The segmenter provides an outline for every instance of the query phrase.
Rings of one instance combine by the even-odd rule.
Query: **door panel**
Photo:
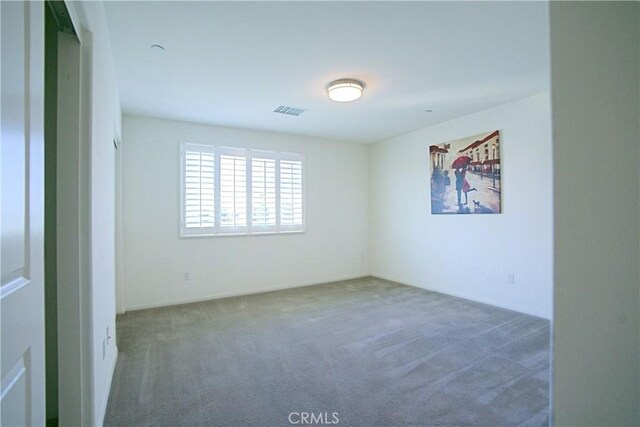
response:
[[[16,279],[24,276],[25,260],[25,213],[26,197],[25,183],[26,179],[25,168],[25,101],[24,96],[25,80],[25,36],[24,32],[25,8],[18,2],[3,3],[2,8],[2,111],[2,218],[2,259],[1,263],[2,277],[1,285],[4,287]]]
[[[1,82],[2,112],[0,120],[2,137],[0,171],[1,180],[0,265],[1,351],[0,421],[3,426],[44,425],[44,290],[43,286],[44,176],[43,104],[44,88],[44,2],[2,2],[0,4],[2,73]]]
[[[2,411],[0,424],[4,426],[27,426],[32,425],[30,421],[31,418],[28,406],[24,403],[30,401],[30,390],[28,382],[29,372],[29,350],[26,351],[2,379]]]

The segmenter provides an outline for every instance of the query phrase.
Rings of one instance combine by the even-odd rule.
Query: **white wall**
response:
[[[555,425],[640,425],[640,360],[639,300],[640,296],[639,247],[640,105],[640,8],[638,2],[550,2],[554,158],[554,253],[555,277],[553,399]]]
[[[90,213],[88,218],[90,234],[89,239],[89,253],[83,254],[90,257],[90,288],[86,310],[85,326],[90,327],[91,354],[91,425],[102,425],[117,355],[115,321],[115,157],[112,140],[120,137],[121,115],[117,84],[104,8],[102,2],[68,2],[68,9],[86,33],[80,41],[88,50],[90,62],[87,69],[90,79],[88,101],[91,106],[90,117],[91,123],[86,132],[89,143],[87,156],[82,160],[89,163],[89,187],[88,191]],[[107,344],[106,331],[108,327],[111,337]],[[106,344],[103,354],[103,340]]]
[[[547,318],[551,317],[552,287],[552,192],[551,169],[550,103],[549,93],[543,93],[378,143],[372,147],[371,180],[371,223],[372,243],[371,274],[395,281]],[[430,211],[429,176],[429,146],[497,129],[501,130],[502,184],[502,213],[493,215],[432,215]],[[515,273],[515,284],[508,284],[508,276]]]
[[[174,121],[126,116],[123,121],[124,299],[127,310],[312,284],[369,275],[369,229],[368,146],[305,137],[200,125]],[[179,147],[181,142],[212,144],[305,153],[306,187],[306,232],[302,234],[222,237],[179,238]],[[190,281],[183,281],[184,272],[190,272]]]
[[[96,22],[94,29],[93,97],[93,135],[91,155],[91,201],[92,209],[91,218],[92,296],[93,310],[92,314],[93,344],[95,409],[94,414],[96,423],[101,423],[104,417],[114,368],[117,356],[115,320],[115,151],[113,140],[119,138],[121,113],[114,67],[104,13],[101,9],[100,22]],[[107,327],[111,338],[107,340],[106,331]],[[106,355],[102,353],[105,340]],[[102,3],[93,6],[103,8]]]

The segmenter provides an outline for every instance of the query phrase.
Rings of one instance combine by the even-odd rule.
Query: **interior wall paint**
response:
[[[90,143],[86,147],[86,160],[89,164],[89,205],[90,253],[84,254],[90,257],[90,290],[85,322],[90,327],[91,355],[91,390],[92,394],[91,425],[102,425],[117,355],[115,321],[115,160],[113,140],[119,139],[121,124],[121,114],[117,83],[104,7],[101,2],[66,2],[73,21],[91,36],[81,37],[81,42],[90,48],[88,69],[89,73],[88,98],[90,105],[90,129],[86,130]],[[107,327],[111,338],[107,340]]]
[[[554,425],[639,425],[640,341],[639,203],[640,149],[640,8],[638,2],[551,2],[550,9],[554,163],[554,249],[555,281],[553,387]]]
[[[552,195],[551,162],[550,95],[546,92],[525,99],[513,102],[378,143],[372,147],[371,180],[371,275],[546,318],[551,318],[552,288]],[[502,213],[493,215],[430,215],[430,180],[429,146],[497,129],[501,131],[502,185]],[[508,284],[509,274],[514,274],[515,284]]]
[[[218,127],[124,115],[123,123],[123,150],[124,300],[128,310],[306,285],[369,275],[368,146],[305,137]],[[305,233],[273,235],[179,238],[179,150],[181,142],[219,145],[301,153],[305,154],[306,228]],[[185,271],[189,273],[191,280],[184,280]]]

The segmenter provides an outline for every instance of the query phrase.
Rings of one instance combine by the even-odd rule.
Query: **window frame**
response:
[[[306,160],[304,154],[298,153],[205,144],[181,142],[180,147],[179,211],[179,238],[206,237],[247,236],[306,233]],[[185,160],[186,152],[190,149],[214,154],[214,226],[187,228],[186,223],[185,183],[186,179],[186,167]],[[221,227],[221,170],[220,166],[221,155],[241,156],[245,158],[245,171],[246,225],[229,228]],[[275,226],[253,226],[253,194],[252,169],[254,157],[265,159],[273,159],[275,163],[275,214],[276,218]],[[280,164],[281,160],[296,161],[301,161],[302,221],[301,226],[293,225],[281,225],[280,174]]]

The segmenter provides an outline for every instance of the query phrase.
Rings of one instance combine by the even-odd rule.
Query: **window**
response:
[[[183,209],[183,234],[187,234],[205,232],[212,233],[214,228],[215,209],[214,184],[215,157],[213,147],[197,146],[186,144],[183,147],[182,159],[183,193],[182,201]]]
[[[302,224],[302,162],[299,160],[282,159],[280,163],[279,185],[280,189],[280,224],[281,228],[293,229]]]
[[[192,144],[181,145],[181,237],[233,234],[254,234],[304,231],[304,207],[303,158],[301,154],[273,152]]]
[[[269,231],[275,231],[276,223],[276,159],[265,156],[255,155],[252,158],[251,180],[252,184],[252,227],[254,230]]]
[[[219,149],[220,164],[219,185],[220,203],[220,232],[235,233],[242,233],[247,231],[247,161],[245,153]]]

